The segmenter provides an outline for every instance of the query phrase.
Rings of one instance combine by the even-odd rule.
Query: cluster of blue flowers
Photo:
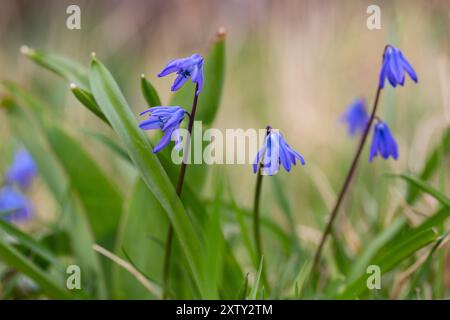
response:
[[[289,146],[280,132],[268,127],[267,134],[263,145],[256,155],[253,166],[254,173],[258,172],[258,168],[260,164],[265,174],[272,175],[278,172],[281,164],[289,172],[292,166],[296,164],[297,159],[302,165],[306,164],[303,157]],[[149,118],[140,124],[140,128],[144,130],[160,129],[164,132],[164,136],[154,148],[153,152],[158,152],[168,145],[173,134],[175,137],[175,145],[178,150],[181,145],[181,140],[178,130],[188,111],[178,106],[157,106],[144,111],[140,115],[149,114]],[[382,65],[379,77],[379,90],[384,89],[385,79],[395,88],[398,84],[403,87],[407,73],[413,81],[418,82],[418,76],[411,65],[398,48],[389,45],[385,48]],[[200,95],[203,85],[203,70],[204,60],[200,54],[194,54],[189,57],[172,60],[166,66],[157,76],[162,77],[176,72],[177,76],[171,88],[172,92],[180,89],[189,78],[197,85],[196,95]],[[374,126],[374,132],[369,157],[370,163],[376,156],[380,155],[385,159],[389,158],[398,159],[398,145],[387,124],[376,117],[377,122]],[[340,119],[348,125],[348,133],[352,136],[365,133],[373,115],[369,116],[364,99],[359,98],[351,104]]]
[[[405,81],[405,74],[408,74],[414,82],[418,82],[418,78],[416,73],[410,64],[398,48],[388,45],[383,55],[383,60],[379,78],[379,88],[384,89],[386,77],[394,89],[398,85],[403,86]],[[397,143],[390,130],[387,124],[377,117],[372,140],[369,156],[369,161],[372,162],[374,157],[380,155],[384,159],[391,157],[397,161],[399,154]],[[348,133],[352,136],[358,133],[364,133],[368,125],[370,117],[366,109],[365,103],[363,99],[357,99],[350,105],[341,118],[348,126]]]
[[[32,158],[25,149],[21,149],[16,154],[10,167],[6,171],[4,175],[5,183],[0,190],[0,215],[4,220],[12,222],[17,222],[29,220],[33,215],[34,211],[31,201],[22,193],[28,189],[37,173],[37,168]]]
[[[140,123],[139,127],[144,130],[161,129],[164,133],[163,137],[154,148],[152,152],[156,153],[163,149],[170,143],[173,134],[175,137],[175,147],[179,150],[181,146],[181,138],[179,132],[180,125],[188,112],[180,106],[157,106],[146,110],[139,114],[142,115],[146,114],[150,115],[148,119]],[[177,76],[171,88],[172,91],[176,91],[182,87],[185,82],[190,78],[196,85],[196,96],[199,95],[203,87],[203,78],[204,80],[203,70],[204,60],[202,56],[198,54],[194,54],[189,57],[172,60],[168,62],[166,66],[158,75],[159,78],[176,72]]]
[[[266,175],[273,175],[279,170],[280,164],[289,172],[292,166],[296,164],[297,158],[303,166],[305,163],[304,158],[290,147],[279,132],[268,126],[267,135],[263,145],[256,156],[253,167],[255,174],[262,159],[263,161],[262,166]],[[179,150],[181,143],[181,139],[178,131],[183,120],[188,112],[179,106],[157,106],[144,111],[139,115],[149,114],[149,118],[140,123],[139,127],[144,130],[160,129],[164,132],[164,136],[153,149],[154,154],[158,152],[168,145],[171,139],[172,135],[175,135],[175,147]],[[189,57],[172,60],[168,62],[166,66],[158,75],[159,78],[176,72],[177,76],[171,88],[172,91],[177,91],[190,78],[197,86],[196,95],[198,96],[202,90],[204,77],[203,72],[204,58],[198,54],[194,54]]]

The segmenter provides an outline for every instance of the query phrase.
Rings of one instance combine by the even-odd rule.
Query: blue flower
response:
[[[192,81],[198,85],[197,95],[201,92],[203,85],[203,70],[204,60],[202,56],[198,54],[193,54],[192,56],[184,58],[172,60],[168,62],[166,66],[158,75],[158,77],[162,77],[172,73],[176,72],[178,76],[175,80],[171,88],[172,91],[176,91],[191,77]]]
[[[30,201],[22,194],[10,186],[4,186],[0,191],[0,214],[1,218],[11,222],[16,222],[29,220],[33,215],[33,208]]]
[[[403,86],[405,79],[405,72],[409,74],[410,77],[413,81],[418,82],[418,78],[412,66],[406,59],[398,48],[388,45],[385,50],[383,57],[383,61],[381,70],[379,78],[379,84],[380,88],[384,88],[384,84],[386,79],[387,78],[391,85],[395,88],[397,84]]]
[[[178,106],[171,107],[163,106],[157,106],[144,111],[139,115],[143,115],[147,113],[151,113],[148,119],[140,123],[139,127],[144,130],[161,129],[164,133],[164,135],[157,145],[154,147],[153,152],[156,153],[168,145],[170,141],[173,133],[175,136],[175,146],[178,150],[181,145],[181,138],[178,130],[182,121],[183,121],[187,112],[182,108]]]
[[[363,133],[366,128],[369,118],[366,108],[364,99],[356,99],[347,109],[341,118],[343,122],[347,123],[348,127],[348,132],[350,136],[354,136],[357,133]]]
[[[380,121],[375,125],[372,143],[370,151],[369,160],[371,163],[373,160],[373,158],[379,154],[385,159],[389,159],[389,156],[396,160],[398,159],[398,147],[397,143],[392,135],[388,126],[386,123]]]
[[[16,153],[12,164],[7,170],[5,174],[5,178],[8,183],[12,184],[16,183],[24,189],[28,187],[37,173],[37,169],[36,165],[34,161],[30,155],[25,149],[21,149]]]
[[[288,172],[290,171],[291,167],[296,164],[296,159],[298,159],[302,165],[306,165],[302,156],[291,148],[284,139],[281,133],[272,129],[273,128],[268,127],[268,132],[265,138],[264,144],[258,152],[254,161],[253,168],[254,173],[258,172],[258,167],[262,158],[262,162],[264,173],[268,175],[275,175],[279,169],[281,163]]]

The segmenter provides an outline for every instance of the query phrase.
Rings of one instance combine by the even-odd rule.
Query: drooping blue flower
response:
[[[5,177],[6,181],[11,184],[17,184],[24,189],[28,187],[31,183],[37,173],[37,169],[36,165],[34,161],[28,152],[24,149],[21,149],[15,154],[12,165],[6,170]]]
[[[13,222],[17,222],[29,220],[33,215],[33,207],[30,201],[21,193],[15,189],[11,186],[4,186],[0,191],[0,217],[7,221]]]
[[[390,155],[394,160],[398,160],[398,147],[397,143],[391,133],[389,128],[387,124],[381,121],[379,121],[374,127],[373,138],[369,157],[369,161],[372,162],[374,157],[380,154],[384,159],[388,159]]]
[[[384,88],[385,81],[387,77],[390,84],[395,88],[397,84],[403,86],[405,81],[405,73],[408,73],[410,77],[413,81],[418,82],[418,78],[416,73],[411,65],[407,60],[399,49],[388,44],[383,55],[383,60],[382,67],[380,73],[379,80],[379,84],[380,88]]]
[[[340,119],[348,125],[348,132],[350,136],[353,136],[357,133],[363,133],[366,128],[369,118],[366,108],[364,99],[360,98],[355,100],[347,109]]]
[[[148,119],[140,123],[139,127],[144,130],[161,129],[164,133],[162,138],[154,148],[153,151],[155,154],[168,145],[170,141],[173,133],[175,136],[175,146],[178,150],[181,145],[181,138],[178,130],[182,121],[184,120],[187,111],[182,108],[178,106],[169,107],[165,106],[156,106],[158,107],[153,107],[140,113],[141,116],[147,113],[150,114]]]
[[[189,78],[198,85],[197,95],[201,92],[203,85],[203,70],[204,60],[202,56],[198,54],[194,54],[189,57],[172,60],[168,62],[166,66],[158,75],[158,77],[162,77],[172,73],[176,72],[178,76],[175,80],[171,88],[172,91],[177,91]]]
[[[291,148],[284,138],[281,133],[268,127],[268,132],[265,138],[263,145],[256,155],[253,166],[254,173],[258,172],[258,167],[262,159],[263,172],[268,175],[275,175],[279,169],[281,163],[288,173],[292,166],[296,164],[296,159],[298,159],[302,165],[306,165],[302,156]]]

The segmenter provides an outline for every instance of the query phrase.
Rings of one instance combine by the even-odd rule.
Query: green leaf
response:
[[[399,243],[391,243],[386,252],[382,252],[372,259],[369,265],[375,265],[379,266],[382,275],[384,275],[391,270],[398,266],[402,262],[416,252],[436,239],[436,233],[429,229],[419,233],[417,233],[412,237],[405,240]],[[366,283],[368,275],[362,274],[359,278],[347,284],[337,296],[340,299],[348,299],[356,297],[364,293],[367,289]]]
[[[206,239],[207,239],[204,254],[204,259],[206,280],[210,285],[208,286],[211,291],[209,295],[218,299],[218,290],[221,284],[223,277],[225,240],[222,234],[221,225],[221,201],[223,193],[223,178],[219,173],[216,177],[215,199],[213,207],[210,211],[207,218],[208,220],[204,228]]]
[[[409,228],[406,226],[399,230],[401,231],[390,241],[393,243],[400,243],[406,241],[406,240],[414,237],[418,234],[428,230],[436,228],[441,227],[450,216],[450,208],[444,207],[439,209],[433,214],[420,223],[417,227],[413,228]],[[384,252],[388,250],[388,243],[384,247],[379,250],[380,252]],[[406,224],[406,219],[401,219],[405,221],[404,224]]]
[[[450,149],[450,127],[448,127],[443,134],[440,142],[431,153],[427,159],[424,166],[421,171],[419,175],[419,179],[423,181],[427,181],[435,171],[439,164],[443,155],[445,155]],[[406,201],[411,204],[417,199],[420,193],[421,189],[414,184],[408,184],[407,194],[406,197]]]
[[[245,300],[247,298],[248,284],[248,279],[249,273],[247,273],[245,277],[244,283],[243,284],[236,298],[238,300]]]
[[[378,256],[374,258],[373,263],[379,265],[383,274],[391,270],[401,262],[408,257],[421,248],[427,245],[437,238],[437,234],[432,230],[430,229],[416,234],[412,237],[402,242],[393,244],[389,250],[385,253]]]
[[[445,194],[438,190],[433,187],[426,182],[420,179],[410,175],[405,174],[402,174],[398,175],[394,175],[394,177],[399,177],[405,180],[411,184],[412,184],[424,192],[432,196],[437,200],[443,205],[447,207],[450,207],[450,198],[448,198]]]
[[[110,268],[110,264],[101,265],[98,255],[91,249],[95,241],[94,236],[90,230],[85,211],[81,204],[81,202],[75,193],[70,190],[63,204],[61,216],[61,226],[69,234],[71,241],[70,242],[74,256],[74,262],[79,266],[82,271],[82,279],[81,277],[83,292],[89,293],[99,299],[111,298],[107,291],[106,280],[109,276]]]
[[[180,200],[177,196],[169,178],[155,155],[151,152],[152,148],[144,133],[138,128],[138,124],[117,84],[108,70],[95,58],[91,61],[90,74],[91,87],[94,97],[115,131],[123,142],[133,162],[147,185],[168,215],[187,257],[195,279],[200,291],[203,295],[207,292],[202,273],[201,255],[202,247],[198,234],[201,230],[195,230]]]
[[[82,132],[91,137],[97,140],[101,143],[107,147],[122,159],[130,163],[132,163],[130,158],[126,151],[115,141],[108,136],[102,133],[85,129],[82,129]]]
[[[259,265],[258,272],[256,277],[255,282],[251,291],[250,296],[250,300],[256,300],[257,298],[258,293],[260,290],[260,286],[261,278],[263,267],[264,257],[261,257],[261,260]]]
[[[141,178],[139,177],[135,184],[131,194],[125,216],[121,225],[123,226],[119,236],[117,250],[118,254],[123,256],[123,252],[125,251],[139,270],[145,270],[145,274],[156,283],[161,283],[162,275],[163,251],[163,247],[160,242],[164,243],[168,225],[168,219],[160,205]],[[153,299],[158,298],[149,293],[130,273],[116,265],[114,272],[115,286],[115,298],[120,299],[145,299],[149,298]],[[175,262],[176,258],[171,261]]]
[[[43,245],[36,240],[31,237],[27,234],[23,232],[12,224],[0,219],[0,229],[2,230],[10,236],[14,238],[21,244],[30,250],[35,254],[43,258],[50,263],[56,268],[61,271],[66,269],[62,265],[60,261]]]
[[[230,197],[231,207],[236,216],[237,221],[239,225],[240,231],[240,235],[242,238],[243,243],[247,251],[248,256],[250,257],[250,261],[257,267],[258,263],[255,251],[253,244],[252,239],[249,232],[249,227],[245,221],[245,214],[241,208],[239,208],[234,197],[231,186],[228,183],[228,192]]]
[[[351,261],[344,247],[344,245],[343,241],[333,229],[331,232],[331,235],[332,239],[331,243],[333,255],[332,254],[333,263],[335,263],[337,270],[338,274],[346,274],[348,271],[350,267],[351,263]]]
[[[20,49],[24,55],[34,62],[62,77],[70,83],[71,90],[77,99],[81,103],[97,116],[101,120],[109,124],[105,117],[99,108],[92,95],[89,91],[89,82],[86,69],[78,63],[65,57],[59,55],[51,54],[24,46]]]
[[[47,138],[55,154],[64,168],[66,173],[70,179],[72,187],[77,193],[88,217],[91,226],[96,239],[104,246],[108,248],[113,248],[112,242],[116,232],[122,210],[123,200],[122,196],[118,190],[77,141],[61,129],[54,125],[48,125],[47,132]]]
[[[103,113],[100,109],[93,96],[90,92],[79,87],[73,83],[70,86],[71,90],[80,103],[81,103],[86,107],[100,119],[109,125],[109,123]]]
[[[141,90],[144,97],[149,107],[161,106],[161,102],[158,94],[156,90],[150,82],[146,79],[144,75],[142,75],[141,78]]]
[[[27,57],[34,62],[55,73],[64,78],[70,82],[74,82],[78,85],[85,89],[89,88],[89,84],[86,71],[84,67],[77,63],[65,57],[57,55],[45,53],[45,52],[23,46],[20,51]]]
[[[393,223],[379,234],[375,239],[371,240],[369,244],[362,252],[361,256],[357,258],[348,274],[348,280],[352,281],[364,272],[365,268],[370,264],[370,262],[379,250],[390,241],[401,231],[405,224],[405,218],[401,217],[396,219]]]
[[[420,269],[415,272],[413,278],[412,278],[410,287],[411,289],[409,293],[408,299],[412,299],[416,293],[416,289],[422,285],[420,284],[426,283],[426,278],[431,270],[431,264],[433,260],[433,256],[443,241],[448,237],[450,233],[450,228],[441,236],[437,240],[429,252],[425,262],[420,268]]]
[[[425,230],[443,225],[443,224],[450,216],[450,208],[446,207],[443,207],[426,219],[418,226],[415,228],[416,232],[421,232]]]
[[[59,299],[70,299],[75,297],[63,288],[63,284],[58,284],[55,280],[51,278],[49,274],[43,271],[24,256],[16,249],[12,246],[8,244],[2,239],[0,242],[0,256],[5,263],[15,268],[36,282],[39,286],[50,298]]]

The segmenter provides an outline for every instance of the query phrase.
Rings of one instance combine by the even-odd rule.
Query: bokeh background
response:
[[[68,129],[80,137],[85,146],[107,171],[113,173],[120,164],[111,161],[106,149],[82,133],[83,129],[107,131],[101,123],[79,105],[72,95],[66,83],[50,72],[41,69],[19,53],[22,45],[64,55],[87,65],[93,51],[102,59],[117,79],[136,115],[147,107],[139,89],[140,74],[146,74],[166,103],[169,99],[170,78],[157,79],[156,75],[169,59],[195,53],[206,54],[218,27],[226,28],[226,74],[221,106],[214,127],[221,129],[232,128],[263,128],[268,124],[281,130],[292,147],[303,155],[307,163],[305,167],[295,167],[291,173],[279,173],[276,185],[268,181],[263,188],[263,211],[287,228],[274,196],[281,187],[290,202],[299,236],[306,242],[315,243],[351,161],[358,139],[348,137],[345,128],[339,119],[346,106],[359,97],[364,97],[370,109],[375,94],[384,46],[389,43],[399,47],[414,67],[419,77],[419,83],[415,84],[408,78],[404,87],[384,90],[380,101],[379,116],[388,121],[400,146],[400,159],[368,163],[367,149],[363,156],[358,174],[352,185],[352,193],[346,199],[337,227],[349,251],[355,255],[375,230],[371,229],[374,221],[381,228],[390,224],[398,206],[405,206],[404,213],[413,225],[422,219],[416,211],[431,212],[438,204],[427,196],[419,202],[415,210],[409,210],[403,199],[405,182],[385,177],[388,172],[418,172],[443,131],[450,123],[450,5],[449,1],[326,1],[176,0],[41,1],[0,0],[0,78],[14,81],[32,90],[55,108],[54,112],[68,119]],[[222,165],[223,170],[238,202],[244,207],[251,208],[255,178],[249,165]],[[57,215],[56,208],[43,183],[38,180],[30,195],[36,204],[38,219],[25,227],[37,231]],[[6,168],[19,143],[10,132],[5,115],[0,112],[0,168]],[[75,3],[81,7],[81,30],[67,30],[66,25],[66,7]],[[448,157],[431,183],[448,195],[450,188]],[[370,30],[366,27],[367,7],[372,3],[381,7],[381,30]],[[113,176],[120,188],[127,191],[131,182],[124,173]],[[204,198],[210,197],[210,188],[206,187],[199,191]]]

